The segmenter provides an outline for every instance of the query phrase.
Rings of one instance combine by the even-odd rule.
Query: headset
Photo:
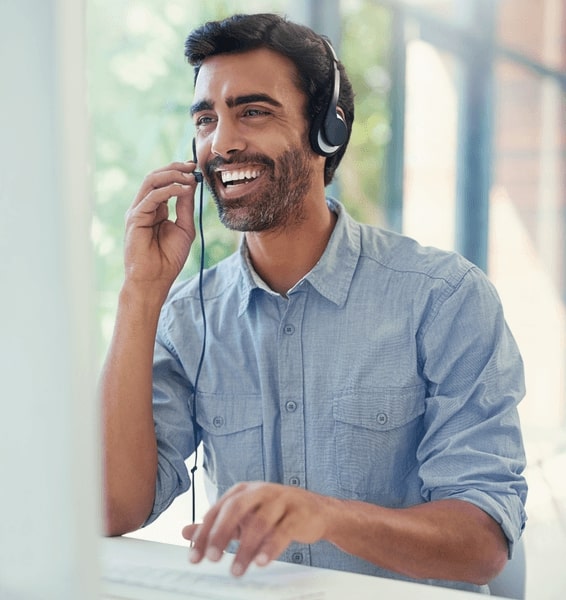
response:
[[[346,142],[348,137],[348,131],[347,126],[343,118],[337,110],[338,102],[340,91],[340,74],[338,66],[338,58],[329,40],[322,36],[322,38],[329,52],[329,57],[332,61],[333,67],[333,85],[331,98],[329,103],[325,110],[316,115],[313,121],[310,132],[310,141],[312,149],[318,154],[327,157],[334,155]]]

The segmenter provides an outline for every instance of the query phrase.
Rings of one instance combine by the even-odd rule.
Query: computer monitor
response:
[[[100,492],[97,451],[98,419],[94,396],[93,293],[90,264],[90,209],[87,171],[86,96],[84,56],[84,0],[69,2],[38,0],[0,2],[2,91],[0,98],[0,347],[2,414],[0,421],[0,597],[6,600],[94,599],[99,597],[98,541]]]

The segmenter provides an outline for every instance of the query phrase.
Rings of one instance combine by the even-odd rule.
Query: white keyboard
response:
[[[303,600],[323,600],[325,595],[320,589],[311,591],[305,588],[304,581],[294,584],[293,577],[287,574],[279,578],[272,575],[263,577],[258,568],[252,575],[238,578],[228,575],[200,573],[192,569],[143,567],[122,563],[113,565],[103,573],[103,590],[106,598],[136,600]]]

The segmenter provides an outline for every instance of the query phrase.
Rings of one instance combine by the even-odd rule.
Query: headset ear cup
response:
[[[324,156],[328,156],[321,146],[321,142],[320,138],[322,129],[323,128],[324,114],[320,112],[313,120],[309,134],[311,146],[315,153]]]
[[[311,126],[310,135],[310,141],[312,149],[318,154],[327,157],[331,156],[337,152],[343,144],[347,142],[348,132],[347,126],[341,115],[336,112],[334,116],[323,113],[321,113],[315,117]]]
[[[323,156],[328,157],[338,152],[341,146],[345,144],[348,138],[348,128],[344,119],[338,111],[338,102],[340,94],[340,75],[337,56],[331,44],[327,39],[323,38],[323,40],[326,45],[333,64],[333,70],[332,93],[329,103],[325,110],[316,115],[311,126],[310,135],[310,140],[311,146],[315,152]]]
[[[329,145],[339,147],[346,143],[348,135],[347,126],[341,114],[337,110],[334,116],[329,115],[328,114],[324,124],[324,137]]]

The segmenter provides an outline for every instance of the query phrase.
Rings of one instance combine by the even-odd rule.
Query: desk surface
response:
[[[102,551],[103,599],[108,600],[126,599],[131,600],[175,600],[179,599],[204,600],[340,600],[352,598],[361,600],[394,598],[398,600],[470,600],[479,598],[477,594],[356,574],[278,562],[274,562],[263,568],[252,566],[242,578],[235,578],[229,574],[231,555],[217,563],[205,561],[197,565],[190,564],[187,559],[188,548],[124,537],[120,538],[106,538],[102,540]]]

